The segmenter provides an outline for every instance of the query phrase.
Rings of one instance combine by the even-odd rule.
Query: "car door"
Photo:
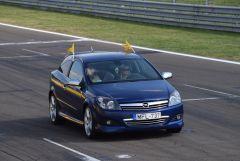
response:
[[[54,74],[53,78],[55,86],[55,92],[56,98],[58,101],[60,105],[60,111],[66,114],[67,114],[68,110],[68,105],[66,104],[67,98],[65,91],[64,83],[65,85],[69,80],[68,76],[70,68],[72,64],[72,61],[68,60],[64,62],[63,62],[59,68]]]
[[[73,86],[67,85],[69,86],[65,87],[65,92],[67,96],[67,103],[69,106],[70,107],[68,112],[71,116],[75,118],[80,119],[80,115],[83,104],[85,99],[85,95],[80,86]],[[83,67],[82,63],[78,60],[74,61],[70,70],[68,78],[69,78],[69,81],[79,81],[79,82],[83,80]]]

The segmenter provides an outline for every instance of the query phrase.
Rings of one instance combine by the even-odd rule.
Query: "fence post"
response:
[[[205,5],[209,5],[209,0],[205,0]]]

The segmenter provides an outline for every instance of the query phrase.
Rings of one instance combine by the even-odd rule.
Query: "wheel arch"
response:
[[[81,112],[82,114],[81,120],[82,119],[84,118],[84,113],[87,107],[88,107],[92,110],[90,111],[94,111],[93,108],[93,106],[90,100],[88,99],[87,98],[84,102],[82,107],[83,107]],[[93,114],[94,114],[94,113],[93,112]]]

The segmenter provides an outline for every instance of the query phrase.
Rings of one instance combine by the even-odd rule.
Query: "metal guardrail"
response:
[[[118,19],[158,24],[171,25],[176,26],[217,30],[225,31],[240,32],[240,7],[207,6],[203,5],[177,4],[157,2],[130,0],[73,0],[0,0],[0,3],[4,3],[24,6],[27,7],[32,7],[57,11],[63,12],[67,12],[79,14],[87,14],[104,17]]]

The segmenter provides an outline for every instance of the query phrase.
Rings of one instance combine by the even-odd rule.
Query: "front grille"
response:
[[[160,101],[146,102],[136,103],[132,103],[120,104],[120,106],[122,109],[123,110],[147,110],[158,109],[163,108],[168,106],[168,100],[162,100]]]
[[[163,124],[167,121],[168,117],[164,118],[157,119],[151,120],[126,120],[124,121],[126,125],[130,126],[139,125],[148,125],[157,124],[161,124],[159,123]]]

